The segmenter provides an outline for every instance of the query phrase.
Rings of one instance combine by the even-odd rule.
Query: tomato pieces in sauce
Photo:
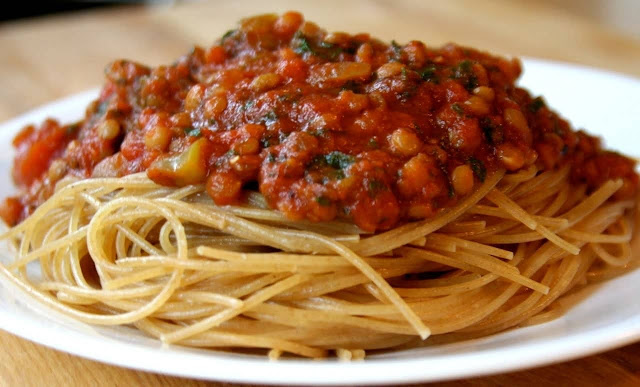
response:
[[[521,71],[521,63],[450,43],[437,49],[416,41],[386,44],[366,34],[328,33],[294,11],[280,15],[264,15],[247,18],[208,49],[197,47],[172,65],[152,68],[121,59],[107,66],[105,84],[98,99],[89,106],[82,122],[64,127],[49,119],[39,128],[27,127],[15,139],[17,153],[12,176],[25,195],[8,199],[0,210],[0,215],[11,225],[21,220],[50,195],[56,182],[63,177],[119,176],[144,171],[156,183],[172,186],[204,183],[210,196],[219,205],[242,203],[247,188],[260,190],[269,205],[295,220],[327,221],[339,217],[349,218],[366,231],[384,230],[410,220],[428,218],[467,195],[495,169],[514,171],[536,164],[541,170],[571,164],[573,182],[586,183],[591,190],[611,178],[624,178],[625,185],[617,194],[618,199],[636,195],[638,181],[633,160],[601,149],[598,139],[574,130],[542,101],[514,84]]]

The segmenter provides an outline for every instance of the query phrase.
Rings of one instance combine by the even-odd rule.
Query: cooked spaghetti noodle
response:
[[[172,65],[153,69],[128,61],[116,61],[107,68],[105,86],[81,122],[67,126],[48,119],[38,128],[28,125],[13,140],[17,151],[12,174],[21,194],[0,204],[0,215],[12,228],[1,237],[16,246],[15,261],[0,266],[2,275],[47,306],[87,323],[101,325],[132,325],[167,344],[212,348],[261,349],[272,361],[288,353],[317,359],[332,354],[343,360],[363,360],[366,351],[400,348],[484,336],[513,327],[539,323],[561,315],[575,297],[572,292],[595,279],[614,276],[635,266],[630,245],[634,233],[638,177],[633,159],[602,149],[598,138],[572,130],[568,122],[516,84],[520,63],[451,44],[435,50],[419,42],[385,44],[364,34],[327,33],[290,11],[280,16],[264,15],[246,19],[209,49],[196,48]]]
[[[563,181],[536,201],[527,200],[541,192],[539,181],[552,179],[563,171],[549,171],[534,175],[527,170],[503,177],[503,171],[490,176],[480,188],[456,206],[434,218],[408,224],[376,235],[354,233],[351,225],[342,221],[293,224],[269,209],[252,206],[219,207],[210,201],[199,185],[173,189],[157,185],[142,175],[61,183],[55,194],[27,219],[3,236],[15,242],[18,252],[15,262],[3,269],[3,274],[47,305],[87,323],[108,325],[131,324],[167,343],[204,347],[267,348],[271,358],[282,352],[321,358],[333,349],[340,357],[359,357],[353,351],[384,349],[418,343],[434,334],[448,339],[486,335],[525,323],[541,314],[553,314],[555,300],[575,287],[586,284],[592,272],[629,265],[634,200],[607,202],[623,183],[611,180],[589,195]],[[457,224],[485,221],[484,229],[456,232]],[[28,272],[27,264],[39,261],[43,278],[32,277]],[[95,265],[95,274],[85,269]]]

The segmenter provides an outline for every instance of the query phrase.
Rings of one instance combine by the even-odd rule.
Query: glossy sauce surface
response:
[[[520,63],[451,44],[437,49],[418,42],[386,44],[365,34],[328,33],[291,11],[280,16],[266,15],[246,19],[207,49],[197,47],[172,65],[151,68],[128,61],[115,61],[106,68],[106,81],[99,98],[88,107],[84,121],[68,126],[49,120],[37,128],[29,125],[13,140],[17,153],[12,176],[24,194],[4,201],[0,214],[11,225],[19,221],[50,196],[57,181],[68,174],[84,178],[95,176],[119,176],[144,171],[157,183],[174,186],[202,183],[218,205],[242,203],[247,188],[261,190],[268,203],[290,218],[323,221],[345,216],[367,231],[387,229],[402,222],[430,217],[473,191],[489,173],[501,167],[513,172],[536,163],[542,171],[570,163],[572,180],[593,189],[612,177],[625,179],[617,198],[632,197],[639,186],[633,160],[601,149],[598,139],[572,130],[569,124],[549,109],[541,98],[534,98],[514,84],[521,71]]]

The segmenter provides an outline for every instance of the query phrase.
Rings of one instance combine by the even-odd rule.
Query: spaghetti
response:
[[[204,186],[173,188],[158,186],[143,175],[84,180],[62,184],[53,196],[24,221],[3,236],[17,244],[17,260],[2,271],[5,276],[49,306],[87,323],[108,325],[131,324],[165,342],[200,347],[268,348],[272,358],[283,352],[312,357],[325,357],[329,349],[348,359],[352,351],[373,350],[415,345],[432,334],[443,340],[481,336],[526,323],[540,313],[553,313],[553,301],[577,286],[585,284],[594,270],[629,265],[633,201],[607,201],[623,184],[612,180],[588,196],[564,182],[552,195],[522,207],[517,203],[541,192],[532,181],[552,178],[563,171],[548,171],[532,176],[528,170],[504,177],[502,171],[490,176],[475,194],[439,216],[374,235],[343,232],[347,225],[338,221],[323,224],[319,231],[313,223],[292,224],[285,219],[261,219],[262,207],[219,207],[203,194]],[[442,233],[441,228],[481,219],[487,224],[484,230]],[[35,260],[41,264],[42,278],[31,277],[26,266]],[[537,218],[560,220],[541,231]],[[511,198],[506,191],[523,193],[520,200]],[[88,270],[85,260],[91,260],[95,273]],[[426,237],[426,242],[414,244],[419,237]]]
[[[22,195],[4,200],[0,215],[12,228],[2,235],[16,250],[15,260],[0,268],[2,275],[44,304],[86,323],[101,325],[132,325],[165,343],[208,348],[261,349],[272,360],[287,354],[318,358],[333,354],[342,360],[361,360],[367,352],[473,338],[554,318],[566,310],[575,289],[636,267],[630,245],[634,231],[638,182],[634,160],[602,149],[597,138],[575,131],[543,102],[513,84],[520,72],[520,63],[453,45],[434,50],[418,42],[387,45],[366,35],[328,34],[291,11],[279,17],[267,15],[246,19],[208,50],[198,48],[175,64],[154,69],[123,60],[110,64],[101,96],[89,106],[84,121],[66,126],[52,120],[22,129],[13,142],[17,150],[13,175]]]

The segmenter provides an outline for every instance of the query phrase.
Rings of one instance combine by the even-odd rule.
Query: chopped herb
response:
[[[230,157],[236,156],[237,154],[237,153],[234,149],[230,149],[230,150],[226,152],[226,155]]]
[[[352,80],[348,80],[342,85],[341,90],[347,90],[351,91],[356,92],[359,90],[360,85],[356,81]]]
[[[286,140],[286,139],[290,134],[291,133],[284,132],[280,132],[278,135],[278,139],[280,143],[281,143]]]
[[[69,136],[75,133],[80,127],[81,126],[80,123],[73,123],[75,124],[68,125],[66,129],[66,135]]]
[[[473,64],[470,60],[464,60],[452,68],[451,78],[462,81],[463,86],[470,91],[478,86],[478,82],[477,78],[474,73],[472,68]]]
[[[331,200],[325,196],[319,196],[316,198],[316,202],[321,206],[322,206],[326,207],[331,205]]]
[[[297,31],[292,39],[293,49],[297,54],[302,55],[306,53],[309,53],[327,60],[336,60],[342,51],[340,47],[331,43],[323,41],[314,46],[312,42],[301,32]]]
[[[405,102],[407,101],[415,95],[416,91],[416,87],[410,87],[406,89],[408,90],[403,91],[398,95],[398,99],[403,102]]]
[[[201,135],[201,129],[199,128],[186,128],[185,131],[188,136],[193,137],[200,137]]]
[[[353,55],[357,53],[358,47],[359,49],[360,44],[358,41],[352,40],[348,42],[348,46],[347,47],[343,47],[343,50],[345,53]]]
[[[106,113],[108,109],[109,101],[104,101],[100,102],[97,108],[97,114],[102,115]]]
[[[275,137],[270,135],[270,136],[265,137],[261,138],[260,142],[262,147],[263,148],[267,148],[269,147],[277,144]]]
[[[471,168],[473,172],[476,176],[483,183],[486,177],[487,171],[483,163],[479,160],[473,157],[469,157],[469,163]]]
[[[529,110],[534,113],[535,113],[540,109],[543,107],[547,106],[546,105],[544,101],[541,97],[537,97],[531,102],[529,106]]]
[[[457,71],[461,72],[465,74],[471,71],[472,69],[472,62],[469,60],[463,60],[463,61],[459,63],[457,67]]]
[[[404,80],[406,80],[408,76],[408,73],[406,67],[403,67],[401,70],[401,78]]]
[[[328,164],[326,161],[325,156],[321,155],[317,155],[312,158],[312,159],[307,165],[307,167],[311,167],[311,168],[324,166]]]
[[[435,80],[436,65],[429,65],[418,71],[418,73],[423,81],[431,81]]]
[[[222,42],[229,38],[237,32],[237,30],[233,29],[231,29],[224,33],[221,39]]]
[[[276,161],[276,156],[272,153],[268,153],[267,158],[268,162],[273,163]]]
[[[319,128],[315,130],[310,132],[313,136],[317,137],[326,138],[327,136],[327,129],[325,128]]]
[[[402,55],[402,46],[398,44],[395,40],[392,40],[391,42],[391,46],[394,53],[394,60],[399,61],[401,61]]]
[[[276,112],[273,110],[270,111],[262,117],[261,121],[267,124],[270,124],[275,122],[278,120],[278,116]]]
[[[326,163],[330,166],[337,169],[344,169],[355,161],[355,157],[343,153],[338,151],[334,151],[326,155],[325,158]]]
[[[297,54],[302,55],[309,52],[309,53],[313,51],[306,36],[300,31],[297,31],[294,35],[292,41],[295,45],[294,46],[294,50]]]
[[[295,103],[302,97],[302,93],[299,91],[294,92],[296,93],[284,93],[278,96],[277,99],[281,102],[288,102]]]
[[[453,110],[459,115],[464,115],[464,110],[462,106],[459,105],[461,104],[455,103],[451,105],[452,110]]]
[[[374,149],[378,149],[380,146],[378,142],[375,138],[371,138],[368,143],[368,147]]]
[[[472,76],[470,76],[468,81],[466,82],[465,87],[466,89],[470,91],[478,87],[477,77],[474,75]]]
[[[564,135],[564,131],[560,127],[557,119],[558,118],[554,119],[554,123],[553,130],[556,135],[563,137]]]
[[[479,123],[482,130],[487,141],[490,145],[494,145],[496,142],[494,138],[494,135],[496,131],[496,128],[493,122],[490,118],[486,117],[485,117],[481,119]]]
[[[328,177],[335,180],[339,180],[344,179],[346,175],[343,169],[355,161],[353,157],[336,151],[326,155],[317,155],[307,164],[307,168],[317,169],[321,170],[328,167],[331,169],[325,169],[323,173]]]
[[[342,48],[334,44],[328,42],[322,41],[319,46],[322,50],[316,49],[315,53],[319,56],[326,58],[324,59],[335,60],[342,52]]]
[[[370,197],[374,198],[379,192],[384,190],[387,188],[385,184],[382,181],[375,179],[369,181],[368,186],[368,193]]]
[[[242,107],[242,110],[245,111],[251,109],[255,104],[255,100],[251,99],[247,99],[249,100],[246,100]]]
[[[330,175],[336,180],[341,180],[345,178],[346,176],[343,170],[339,169],[341,170],[337,170],[333,173]]]

